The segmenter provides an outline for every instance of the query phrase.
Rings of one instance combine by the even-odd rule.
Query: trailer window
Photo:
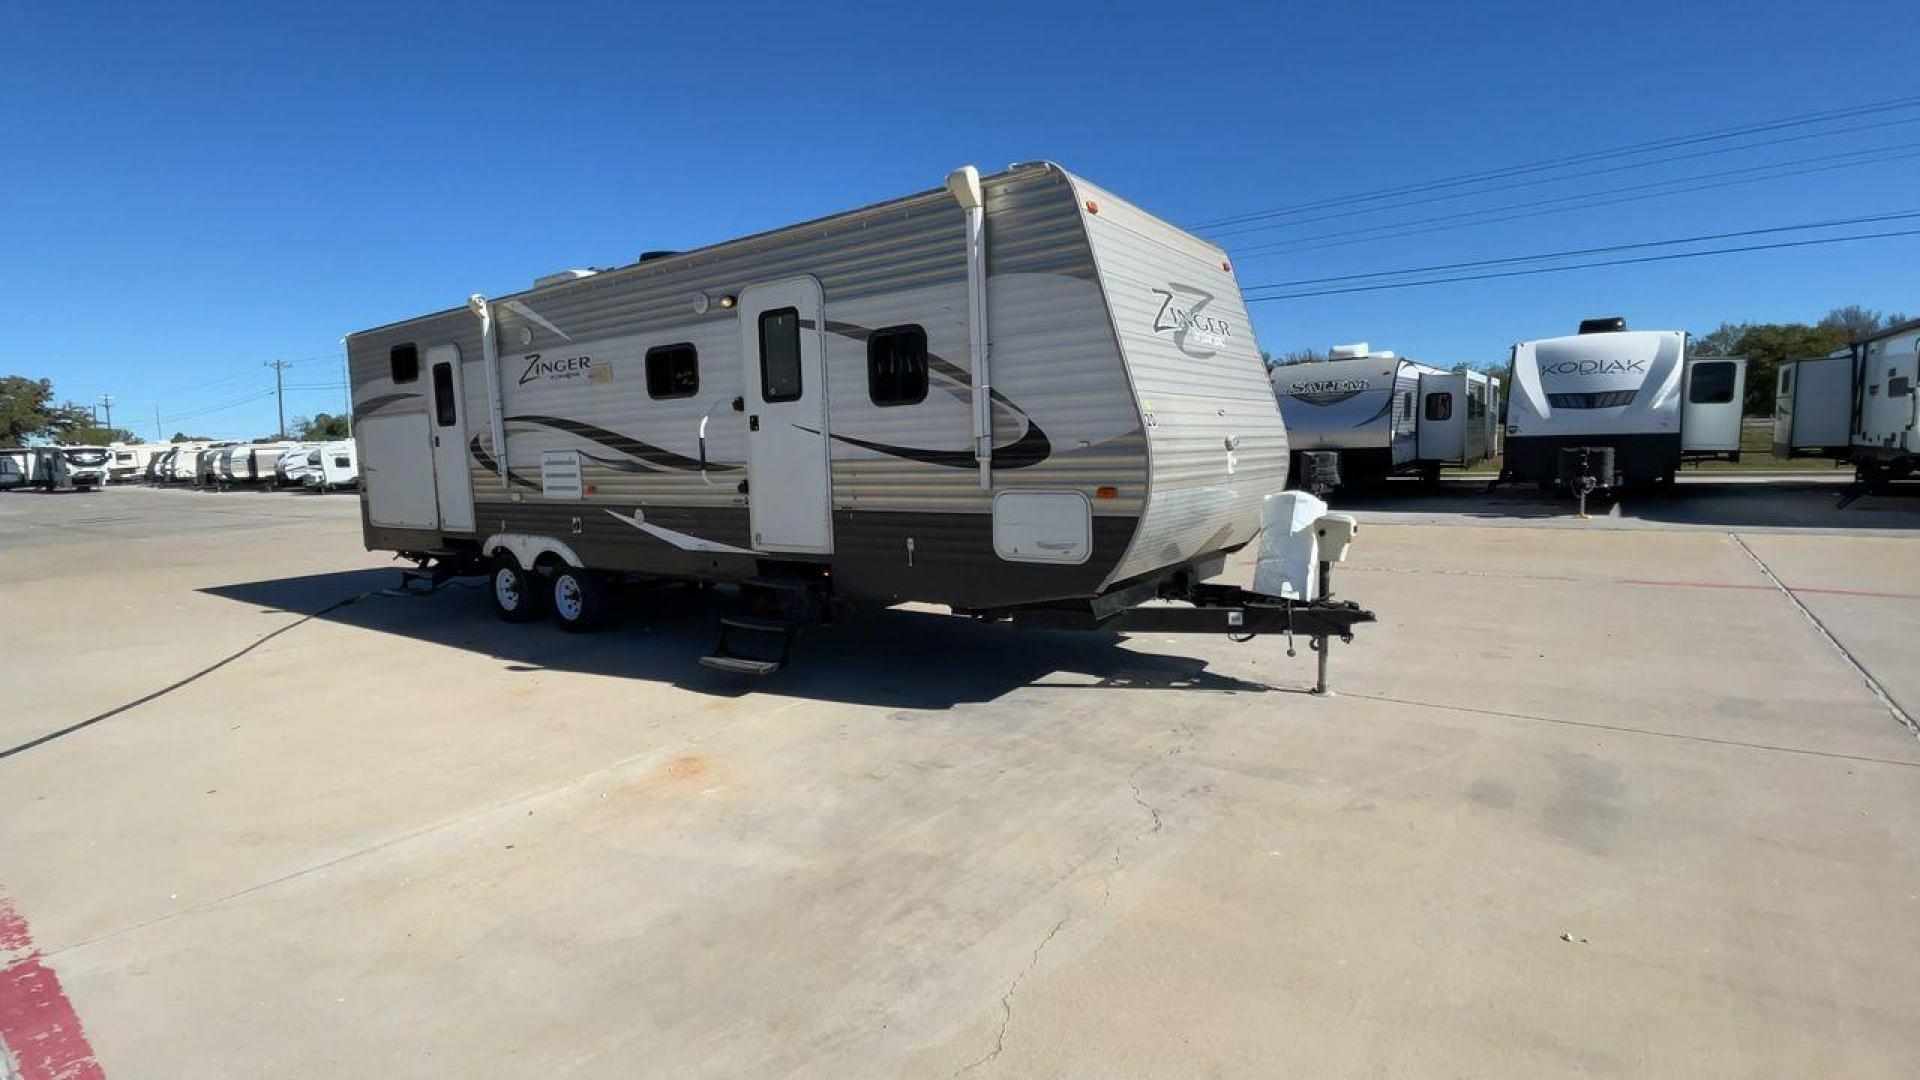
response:
[[[798,309],[789,307],[763,312],[758,319],[763,400],[772,403],[800,400],[803,391]]]
[[[1795,368],[1789,366],[1781,368],[1779,390],[1781,394],[1791,393]]]
[[[907,405],[924,401],[928,388],[927,340],[923,327],[910,325],[877,330],[869,337],[867,351],[870,400],[877,406]]]
[[[1887,396],[1892,397],[1903,397],[1911,392],[1911,381],[1906,375],[1889,379],[1887,386]]]
[[[1425,419],[1429,421],[1446,421],[1450,419],[1452,411],[1451,392],[1435,392],[1427,394],[1425,405]]]
[[[697,350],[690,342],[649,349],[645,359],[648,396],[654,399],[688,398],[698,392],[698,371]]]
[[[409,343],[393,346],[390,351],[390,369],[392,381],[396,383],[409,383],[417,380],[419,369],[418,351],[416,345]]]
[[[1468,418],[1473,419],[1485,418],[1486,412],[1485,389],[1478,386],[1473,386],[1468,389]]]
[[[1723,404],[1733,401],[1735,368],[1732,362],[1719,361],[1694,364],[1687,400],[1693,404]]]
[[[437,425],[441,427],[451,427],[458,423],[457,403],[454,388],[452,366],[450,362],[441,362],[433,365],[432,374],[434,403]]]

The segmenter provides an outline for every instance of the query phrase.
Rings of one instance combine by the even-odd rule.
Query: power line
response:
[[[1737,146],[1715,148],[1627,164],[1480,188],[1470,191],[1457,191],[1380,206],[1373,206],[1287,221],[1248,225],[1242,228],[1213,232],[1216,239],[1378,213],[1526,188],[1560,183],[1652,167],[1717,155],[1757,150],[1783,144],[1858,133],[1920,122],[1919,116],[1822,132],[1817,132]],[[1833,155],[1762,164],[1721,172],[1749,172],[1788,164],[1819,160]]]
[[[1472,261],[1314,278],[1247,286],[1244,291],[1258,291],[1294,288],[1298,286],[1420,274],[1606,253],[1703,242],[1723,239],[1908,219],[1920,217],[1920,209],[1791,225],[1785,225],[1650,241],[1646,241]]]
[[[1246,303],[1252,303],[1396,289],[1564,272],[1586,269],[1677,260],[1740,253],[1803,247],[1896,237],[1920,236],[1920,229],[1913,229],[1714,249],[1549,267],[1542,267],[1414,281],[1352,286],[1332,289],[1285,293],[1248,299]]]
[[[1672,190],[1645,192],[1645,188],[1702,179],[1697,176],[1501,206],[1275,242],[1234,250],[1235,262],[1250,262],[1288,252],[1316,251],[1362,243],[1493,224],[1565,212],[1590,209],[1768,181],[1920,157],[1920,149],[1898,153],[1888,151],[1904,149],[1903,145],[1879,150],[1852,152],[1838,157],[1856,160],[1834,160],[1831,156],[1800,160],[1826,162],[1774,174],[1717,180]],[[1458,220],[1511,210],[1528,211],[1476,220]],[[1616,198],[1596,197],[1636,191],[1644,192]],[[1535,210],[1530,208],[1570,202],[1574,204]],[[1772,167],[1802,162],[1781,162]]]
[[[1279,207],[1194,223],[1188,227],[1202,230],[1342,205],[1383,200],[1405,194],[1414,194],[1630,155],[1733,138],[1746,135],[1908,108],[1920,104],[1920,96],[1907,96],[1708,131],[1541,160],[1350,195]]]

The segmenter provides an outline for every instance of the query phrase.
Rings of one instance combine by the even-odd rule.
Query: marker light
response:
[[[1118,497],[1118,488],[1115,486],[1101,486],[1096,489],[1095,496],[1099,499],[1114,499]]]
[[[735,307],[737,301],[735,295],[727,294],[720,297],[718,303],[722,309],[731,309]]]

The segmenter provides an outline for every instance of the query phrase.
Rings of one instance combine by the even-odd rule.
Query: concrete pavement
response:
[[[89,496],[0,495],[0,652],[9,662],[0,751],[188,680],[149,702],[0,760],[0,881],[109,1077],[636,1076],[1909,1075],[1920,1046],[1911,1003],[1920,997],[1920,743],[1899,719],[1920,706],[1910,658],[1920,607],[1920,546],[1911,535],[1830,525],[1824,505],[1738,501],[1732,522],[1626,532],[1435,511],[1419,524],[1370,523],[1336,584],[1382,617],[1333,658],[1340,698],[1310,698],[1311,656],[1286,659],[1283,641],[1028,634],[910,609],[868,613],[803,641],[795,669],[749,683],[696,667],[725,597],[659,590],[613,631],[591,638],[494,622],[477,590],[390,597],[390,563],[360,550],[353,499],[128,489]]]

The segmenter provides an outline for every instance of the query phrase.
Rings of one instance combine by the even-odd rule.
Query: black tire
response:
[[[497,616],[506,622],[521,623],[537,620],[543,613],[547,594],[540,579],[535,574],[523,569],[509,556],[503,555],[496,559],[489,577],[489,595]]]
[[[604,576],[591,571],[562,565],[556,568],[551,577],[546,595],[555,620],[562,629],[572,632],[588,632],[604,626],[610,616],[614,598],[612,586]]]

